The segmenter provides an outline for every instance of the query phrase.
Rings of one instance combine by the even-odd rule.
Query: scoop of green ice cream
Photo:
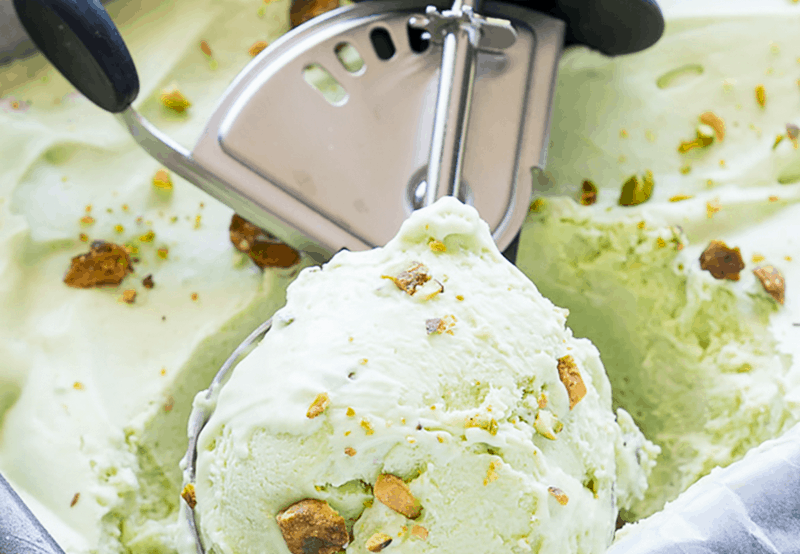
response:
[[[316,544],[320,552],[336,552],[344,543],[328,544],[331,536],[348,537],[347,553],[376,552],[390,538],[392,552],[451,554],[475,551],[502,554],[510,552],[583,553],[604,551],[613,536],[618,507],[641,495],[658,449],[646,441],[625,412],[612,413],[610,387],[596,349],[585,339],[575,339],[565,325],[566,312],[550,303],[522,273],[503,258],[475,210],[449,197],[413,214],[385,247],[362,253],[341,252],[322,268],[305,270],[288,289],[287,305],[275,315],[273,327],[258,347],[240,363],[220,392],[214,413],[199,438],[195,508],[206,547],[216,552],[257,553],[269,545],[274,553],[305,552],[297,544]]]

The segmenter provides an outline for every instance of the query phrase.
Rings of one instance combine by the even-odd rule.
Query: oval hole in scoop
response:
[[[370,32],[370,39],[377,56],[382,60],[389,60],[394,56],[396,49],[390,34],[385,28],[377,27]]]
[[[692,78],[703,74],[704,70],[703,66],[696,64],[688,64],[671,70],[661,75],[656,81],[658,88],[664,89],[683,84]]]
[[[365,62],[356,48],[351,44],[347,42],[342,42],[337,44],[334,50],[337,57],[345,69],[350,73],[357,76],[363,74],[365,70]]]
[[[416,53],[422,53],[426,51],[430,44],[430,33],[424,30],[415,28],[408,24],[407,29],[410,49]]]
[[[321,93],[323,97],[327,101],[334,106],[342,106],[348,101],[348,94],[342,85],[324,68],[318,64],[309,64],[303,70],[303,78],[311,87]]]

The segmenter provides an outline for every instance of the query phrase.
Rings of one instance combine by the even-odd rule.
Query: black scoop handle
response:
[[[57,544],[6,481],[0,474],[0,553],[7,554],[65,554]]]
[[[139,80],[133,60],[119,32],[99,0],[12,0],[21,22],[33,41],[51,63],[85,96],[101,108],[114,114],[127,109],[139,93]]]

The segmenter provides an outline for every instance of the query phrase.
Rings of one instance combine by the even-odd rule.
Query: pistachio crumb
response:
[[[714,214],[720,211],[722,207],[721,206],[718,198],[716,198],[707,202],[706,205],[707,218],[712,218]]]
[[[739,248],[730,248],[722,241],[713,240],[699,258],[701,269],[709,271],[715,279],[724,279],[736,281],[740,279],[739,273],[745,266]]]
[[[556,487],[550,486],[547,491],[556,499],[558,503],[562,505],[562,506],[567,505],[568,501],[568,497],[564,491]]]
[[[537,401],[537,404],[540,409],[542,409],[546,408],[548,401],[546,395],[542,392],[539,397]]]
[[[545,409],[540,409],[537,413],[534,423],[534,427],[537,433],[550,440],[557,440],[557,434],[563,429],[563,425],[553,413]]]
[[[368,551],[373,552],[379,552],[391,544],[392,538],[388,535],[384,533],[374,533],[366,542],[366,547]]]
[[[276,519],[287,547],[291,554],[336,554],[342,550],[349,540],[349,535],[344,518],[325,501],[314,499],[305,499],[288,507],[277,514]],[[309,549],[309,544],[314,547]]]
[[[181,496],[192,511],[196,506],[196,496],[195,487],[193,483],[187,483],[181,492]]]
[[[774,300],[780,304],[784,304],[785,290],[785,280],[781,272],[773,266],[769,265],[754,268],[753,272],[761,283],[765,291],[770,294]]]
[[[479,414],[468,417],[465,422],[465,428],[479,428],[488,432],[493,436],[497,434],[498,430],[498,424],[496,420],[483,414]]]
[[[582,182],[581,191],[581,195],[579,201],[581,205],[587,206],[595,204],[597,200],[598,191],[597,187],[594,183],[587,179]]]
[[[351,457],[355,456],[357,452],[355,448],[351,447],[346,447],[344,451],[346,455]]]
[[[187,108],[191,106],[191,102],[179,91],[177,87],[173,87],[163,91],[161,95],[161,103],[167,108],[178,113],[183,113]]]
[[[410,519],[415,519],[419,517],[421,513],[421,504],[413,495],[408,486],[403,480],[396,476],[391,474],[381,474],[376,481],[373,490],[375,498],[388,507],[398,513]]]
[[[546,205],[546,202],[544,198],[539,197],[532,202],[529,207],[529,212],[537,213],[542,211]]]
[[[70,503],[70,506],[71,508],[75,506],[78,502],[80,498],[80,492],[76,492],[73,497]]]
[[[410,533],[412,536],[422,540],[427,540],[428,534],[428,530],[424,527],[419,525],[415,525],[411,527]]]
[[[501,462],[494,460],[490,462],[489,467],[487,471],[487,475],[483,482],[484,487],[485,486],[492,482],[498,480],[499,476],[497,472],[497,469],[502,466]]]
[[[294,28],[314,18],[340,6],[340,0],[293,0],[290,9],[290,19],[291,27]]]
[[[686,200],[693,198],[693,195],[688,195],[682,194],[680,195],[676,195],[669,198],[670,203],[671,202],[678,202]]]
[[[308,419],[312,419],[317,417],[323,413],[330,404],[330,399],[328,393],[319,393],[313,401],[308,410],[306,415]]]
[[[125,303],[132,304],[134,303],[137,295],[136,291],[132,289],[123,290],[122,299]]]
[[[618,203],[622,206],[631,206],[638,205],[648,200],[652,194],[654,186],[654,180],[652,172],[648,170],[641,180],[635,175],[632,176],[623,184]]]
[[[447,251],[446,245],[442,242],[438,240],[432,239],[428,244],[429,248],[434,252],[439,253],[443,253]]]
[[[128,274],[133,272],[130,256],[124,247],[111,243],[96,241],[90,245],[90,252],[72,258],[71,265],[64,278],[64,283],[73,288],[90,288],[102,286],[115,286],[120,284]]]
[[[372,425],[370,421],[366,419],[362,418],[359,423],[361,427],[365,430],[366,435],[372,435],[374,434],[374,430]]]
[[[758,104],[763,108],[766,102],[766,93],[764,85],[759,84],[755,89],[755,96]]]
[[[411,266],[406,270],[402,272],[395,277],[382,274],[381,278],[392,280],[398,288],[411,296],[415,294],[418,288],[431,280],[428,268],[423,264],[419,262],[412,262]]]
[[[84,390],[85,388],[82,382],[77,381],[73,383],[73,388],[76,390]]]
[[[293,248],[279,240],[273,235],[246,220],[237,214],[234,214],[229,227],[229,233],[231,242],[236,249],[248,255],[259,268],[264,269],[273,267],[280,268],[289,268],[300,261],[300,254]]]
[[[170,176],[169,172],[164,169],[159,169],[155,174],[152,180],[153,186],[160,190],[167,191],[172,190],[173,186]]]
[[[427,319],[425,323],[427,334],[429,335],[446,333],[452,335],[454,335],[453,329],[457,321],[454,315],[446,315],[442,318],[437,318]]]
[[[257,56],[259,54],[268,47],[269,43],[266,41],[260,40],[251,45],[248,51],[249,55],[253,57]]]
[[[704,124],[710,126],[714,131],[716,140],[720,141],[724,140],[725,134],[725,123],[721,118],[709,110],[700,115],[700,121]]]
[[[348,407],[346,410],[346,414],[348,417],[352,417],[355,416],[356,412],[355,411],[352,407]]]
[[[558,359],[557,369],[559,374],[559,377],[566,389],[569,397],[569,405],[570,411],[586,395],[587,390],[574,359],[571,355],[567,355]]]
[[[85,233],[80,233],[79,238],[80,241],[83,242],[88,242],[89,240],[89,236]]]

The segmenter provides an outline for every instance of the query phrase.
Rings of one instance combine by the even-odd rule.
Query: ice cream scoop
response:
[[[321,268],[305,269],[288,289],[286,306],[274,315],[271,329],[257,347],[241,361],[221,388],[219,377],[210,393],[197,395],[192,432],[200,435],[187,456],[186,515],[199,531],[197,552],[263,552],[265,544],[275,553],[376,552],[391,545],[391,552],[457,553],[479,544],[481,552],[602,552],[613,536],[618,509],[642,494],[658,450],[642,436],[626,412],[611,412],[610,388],[596,349],[587,340],[575,339],[565,325],[566,313],[540,295],[533,284],[502,256],[477,211],[449,196],[413,214],[387,246],[365,252],[342,252]],[[201,432],[196,422],[209,417]]]

